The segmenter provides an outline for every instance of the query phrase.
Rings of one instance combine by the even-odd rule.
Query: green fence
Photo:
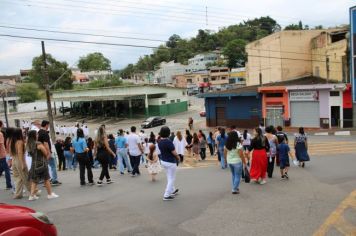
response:
[[[152,116],[165,116],[178,113],[187,111],[188,109],[188,104],[185,100],[184,102],[172,103],[161,105],[150,105],[149,108],[149,115]]]

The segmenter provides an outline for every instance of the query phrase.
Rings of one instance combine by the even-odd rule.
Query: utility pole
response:
[[[50,91],[49,78],[47,68],[46,58],[45,47],[44,41],[41,41],[42,50],[43,62],[43,71],[44,79],[46,94],[47,105],[48,115],[50,126],[50,135],[53,143],[54,141],[55,143],[55,132],[54,127],[52,110],[50,96]]]
[[[326,69],[327,77],[326,75],[327,79],[327,83],[329,83],[330,71],[329,58],[327,54],[326,59]]]
[[[5,100],[6,92],[5,90],[5,93],[2,94],[3,107],[4,111],[5,119],[6,123],[6,127],[9,127],[8,117],[7,108],[7,101]]]

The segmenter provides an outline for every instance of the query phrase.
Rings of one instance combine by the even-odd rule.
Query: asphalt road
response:
[[[146,170],[142,168],[143,175],[134,179],[126,175],[121,177],[118,172],[110,172],[115,183],[111,185],[84,187],[79,187],[79,172],[58,172],[63,185],[55,188],[55,192],[60,195],[59,199],[48,201],[43,195],[39,201],[30,202],[25,199],[19,200],[12,200],[9,191],[0,190],[0,202],[23,205],[45,212],[53,218],[59,231],[59,235],[69,236],[74,235],[102,235],[233,235],[311,235],[319,229],[321,225],[326,224],[330,228],[327,235],[341,235],[326,219],[355,188],[356,184],[356,176],[355,167],[356,157],[355,153],[337,154],[337,149],[335,153],[312,157],[312,161],[308,163],[305,169],[294,167],[289,171],[290,181],[281,181],[276,168],[273,177],[265,186],[242,183],[240,187],[241,195],[231,195],[230,190],[230,183],[231,179],[229,171],[222,170],[216,165],[203,168],[179,168],[176,185],[180,190],[180,194],[174,201],[168,202],[161,201],[165,185],[165,174],[161,173],[156,183],[150,182]],[[313,137],[311,141],[329,141],[330,145],[343,139],[356,141],[356,137]],[[347,218],[351,225],[356,226],[356,213],[351,207],[347,212]],[[5,187],[4,178],[0,177],[0,187]],[[96,169],[93,176],[98,177],[99,173]],[[354,201],[356,207],[356,197]]]

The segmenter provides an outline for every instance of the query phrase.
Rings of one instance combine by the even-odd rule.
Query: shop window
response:
[[[338,91],[330,91],[330,96],[335,97],[336,97],[340,96],[340,92]]]
[[[283,93],[268,93],[267,92],[266,97],[283,97]]]

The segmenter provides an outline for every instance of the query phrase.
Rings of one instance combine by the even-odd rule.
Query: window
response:
[[[192,83],[192,79],[187,79],[187,83]]]
[[[227,78],[225,77],[221,77],[221,80],[225,80]]]
[[[171,103],[174,103],[176,101],[174,100],[170,100]]]
[[[177,103],[181,102],[180,101],[180,99],[177,99]]]
[[[212,82],[213,81],[216,81],[216,77],[211,77]]]
[[[185,96],[185,92],[183,90],[182,95]]]
[[[164,105],[166,104],[166,101],[162,101],[161,104]]]
[[[283,93],[268,93],[267,92],[266,97],[283,97]]]
[[[317,77],[321,76],[320,75],[319,66],[316,66],[314,69],[314,75]]]
[[[208,78],[203,78],[204,83],[205,82],[208,82]]]
[[[330,96],[335,97],[336,97],[340,96],[340,92],[338,91],[330,91]]]

